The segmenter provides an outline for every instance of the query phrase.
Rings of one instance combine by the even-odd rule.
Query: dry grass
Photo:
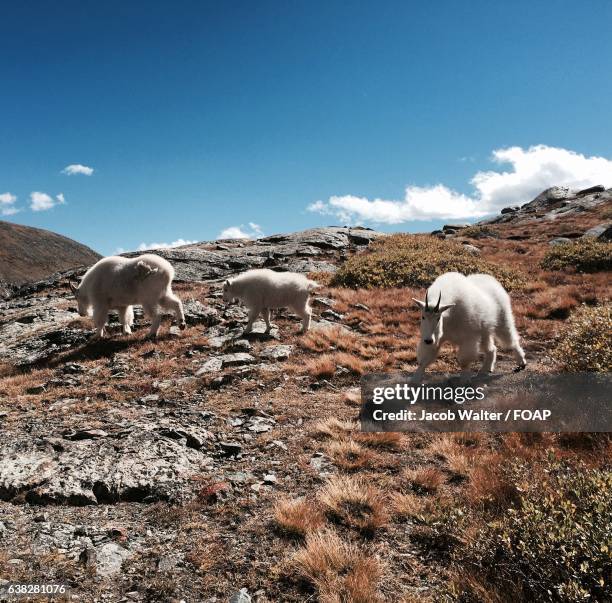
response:
[[[281,460],[277,470],[290,499],[276,501],[268,490],[255,498],[235,487],[233,496],[216,504],[180,511],[160,503],[167,511],[168,530],[184,530],[189,540],[171,544],[187,551],[186,560],[200,570],[198,595],[203,599],[231,589],[241,575],[245,584],[258,585],[271,600],[317,600],[329,602],[377,601],[384,598],[407,602],[452,600],[437,596],[436,586],[451,581],[450,589],[466,603],[527,600],[518,592],[496,593],[493,586],[480,582],[467,562],[455,576],[445,548],[451,541],[460,559],[468,541],[477,539],[479,529],[504,517],[525,484],[541,482],[543,460],[549,453],[568,462],[586,459],[589,468],[610,458],[611,443],[591,434],[424,434],[362,433],[354,420],[361,400],[357,382],[362,371],[396,369],[409,370],[415,359],[418,319],[409,297],[423,298],[423,291],[414,289],[357,290],[341,288],[319,292],[334,299],[334,308],[353,331],[337,328],[313,330],[297,338],[283,316],[278,316],[284,338],[295,346],[288,375],[261,374],[254,378],[238,379],[220,391],[207,391],[202,380],[196,383],[208,406],[220,409],[220,417],[233,416],[245,405],[278,388],[279,395],[273,395],[279,422],[275,430],[244,445],[257,474],[269,469],[267,447]],[[88,345],[61,355],[44,367],[23,374],[7,367],[0,389],[8,391],[11,407],[28,409],[37,404],[51,404],[61,397],[107,396],[72,408],[94,426],[102,413],[125,412],[128,420],[136,397],[158,391],[152,382],[167,379],[175,382],[162,394],[170,399],[189,400],[180,393],[188,387],[176,384],[177,377],[191,375],[195,366],[210,353],[200,327],[188,328],[180,339],[164,338],[155,344],[142,339],[142,328],[131,338],[113,338],[102,345]],[[494,264],[516,266],[525,277],[522,288],[512,293],[517,326],[537,371],[553,370],[546,355],[561,332],[568,331],[578,303],[602,307],[610,296],[608,273],[576,274],[571,271],[543,272],[538,265],[548,247],[547,240],[561,228],[559,222],[537,226],[551,230],[545,235],[499,225],[500,238],[479,240],[483,259]],[[81,386],[53,388],[41,396],[25,395],[25,388],[59,376],[67,357],[99,371],[94,375],[83,374]],[[334,477],[321,487],[316,471],[308,470],[299,481],[293,479],[291,458],[308,466],[308,457],[317,446],[343,471],[353,473]],[[291,566],[309,586],[278,579],[273,563],[298,545],[300,549]],[[132,371],[126,378],[110,379],[109,361],[115,351],[129,353]],[[330,379],[332,384],[304,393],[305,376]],[[443,366],[456,370],[449,347],[433,370]],[[530,235],[522,242],[504,240],[505,233]],[[277,437],[289,447],[287,452],[269,443]],[[383,582],[379,556],[390,563]],[[410,463],[412,469],[401,473],[392,463]],[[419,556],[408,548],[419,543],[425,543]],[[257,355],[263,344],[255,340],[252,352]],[[226,534],[236,534],[230,552]],[[301,418],[308,429],[293,428]],[[324,530],[335,520],[337,531]],[[409,525],[388,524],[390,518]],[[259,554],[262,564],[251,562]],[[524,462],[521,472],[512,469]]]
[[[332,441],[327,445],[326,451],[328,455],[337,467],[346,471],[355,471],[363,469],[370,469],[382,463],[379,455],[373,451],[365,448],[352,439],[339,441],[338,440]]]
[[[525,313],[529,318],[552,319],[566,319],[570,314],[571,310],[575,308],[578,304],[580,299],[578,288],[572,285],[560,286],[562,287],[549,288],[536,294],[532,297],[531,301],[527,303]]]
[[[353,388],[346,391],[343,396],[343,399],[347,405],[354,406],[361,406],[361,392],[360,388]]]
[[[330,378],[335,376],[337,371],[341,374],[345,372],[341,369],[348,369],[349,373],[356,375],[361,375],[367,372],[371,372],[382,369],[390,359],[389,354],[381,352],[375,360],[365,360],[354,354],[346,352],[333,352],[312,357],[307,359],[304,363],[289,365],[286,368],[293,373],[305,374],[318,379],[323,378]]]
[[[426,498],[410,493],[394,492],[390,498],[390,505],[394,515],[402,519],[421,519],[430,514],[432,510],[432,504],[430,499]]]
[[[431,494],[437,492],[439,488],[443,485],[446,479],[443,473],[437,467],[421,467],[413,469],[409,467],[402,472],[402,477],[410,486],[413,490],[419,494]]]
[[[428,451],[440,459],[444,460],[449,470],[458,476],[467,476],[474,462],[475,454],[471,447],[460,443],[457,439],[457,434],[444,434],[433,439],[428,446]]]
[[[274,523],[285,533],[294,536],[304,537],[308,534],[320,529],[323,525],[325,521],[324,515],[316,505],[303,499],[289,500],[283,499],[276,504],[274,511]]]
[[[341,352],[334,354],[335,365],[348,369],[352,374],[361,375],[375,367],[372,363],[364,361],[356,355],[345,352]]]
[[[335,358],[332,354],[323,354],[323,355],[307,359],[303,366],[301,365],[290,367],[299,372],[303,372],[314,378],[331,377],[335,374],[337,366]]]
[[[375,557],[367,554],[354,544],[344,541],[333,531],[328,530],[308,535],[305,547],[296,553],[292,560],[291,565],[298,575],[309,582],[317,591],[318,600],[322,603],[376,603],[383,600],[377,589],[383,573],[381,562]]]
[[[311,428],[310,432],[313,437],[339,439],[347,438],[349,433],[355,430],[358,425],[352,421],[341,420],[335,417],[327,417],[327,418],[316,421]]]
[[[493,454],[480,459],[480,463],[472,467],[468,475],[468,481],[465,492],[465,496],[468,503],[495,512],[508,507],[513,502],[517,499],[518,491],[516,485],[504,471],[504,460],[499,456]]]
[[[515,603],[518,601],[525,601],[524,597],[516,584],[506,583],[503,590],[496,588],[482,580],[477,576],[466,573],[464,568],[458,569],[453,568],[449,573],[448,582],[446,589],[452,600],[459,600],[461,597],[467,601],[472,601],[480,603]]]
[[[356,432],[353,437],[356,441],[365,446],[377,449],[391,451],[396,451],[401,449],[405,438],[401,433],[395,432]]]
[[[334,476],[328,480],[325,486],[319,493],[318,497],[330,517],[339,522],[368,534],[370,534],[387,524],[388,517],[381,492],[361,479],[348,476]]]
[[[338,350],[350,352],[362,351],[363,341],[359,336],[352,332],[339,327],[333,327],[328,329],[317,329],[308,331],[299,341],[299,344],[303,349],[318,353],[325,352],[332,350]]]

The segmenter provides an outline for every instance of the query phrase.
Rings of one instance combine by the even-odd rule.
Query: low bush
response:
[[[545,255],[541,263],[542,268],[549,270],[563,270],[567,268],[572,268],[579,272],[589,273],[612,270],[612,243],[598,241],[593,238],[589,237],[553,246]]]
[[[447,272],[456,271],[464,274],[483,273],[496,277],[506,289],[517,289],[525,282],[520,273],[508,268],[502,267],[472,255],[459,243],[430,236],[397,234],[379,240],[373,243],[368,250],[352,257],[342,266],[332,279],[332,285],[353,288],[428,287],[437,276]]]
[[[612,544],[610,529],[612,522],[612,472],[583,467],[569,468],[557,465],[551,468],[549,482],[545,489],[539,484],[535,483],[521,495],[519,503],[507,512],[499,522],[490,522],[470,545],[466,556],[458,560],[460,566],[467,562],[471,567],[481,567],[484,573],[475,580],[489,592],[521,593],[523,600],[550,602],[579,602],[611,600]],[[465,592],[454,600],[473,601]]]
[[[571,372],[607,372],[612,370],[612,304],[592,307],[584,306],[569,318],[568,323],[552,353],[553,357],[562,369]]]
[[[612,563],[610,555],[612,544],[610,530],[612,523],[612,472],[585,469],[576,471],[562,471],[552,479],[555,487],[545,496],[535,486],[522,500],[521,507],[510,512],[501,536],[511,568],[518,575],[526,575],[534,592],[551,591],[561,599],[569,601],[600,600],[612,596],[612,590],[609,581],[612,574]]]
[[[499,237],[496,231],[486,226],[482,225],[473,225],[462,229],[459,231],[459,235],[463,237],[477,239],[489,237]]]

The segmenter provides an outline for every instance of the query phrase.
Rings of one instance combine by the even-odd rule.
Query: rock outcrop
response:
[[[481,221],[477,224],[502,224],[536,220],[537,219],[555,220],[558,216],[568,216],[588,210],[612,201],[612,189],[607,189],[599,185],[576,191],[572,190],[566,187],[552,187],[544,191],[531,201],[519,207],[504,208],[499,216]]]

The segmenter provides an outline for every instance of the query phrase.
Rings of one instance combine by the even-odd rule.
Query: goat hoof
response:
[[[517,373],[525,369],[526,368],[526,364],[523,364],[516,366],[513,370],[514,373]]]

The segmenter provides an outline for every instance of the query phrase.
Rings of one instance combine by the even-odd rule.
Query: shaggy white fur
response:
[[[484,352],[484,358],[480,372],[485,374],[494,370],[496,358],[496,342],[502,346],[511,349],[518,363],[516,370],[522,370],[526,365],[525,356],[516,330],[509,296],[500,283],[492,275],[476,274],[467,277],[460,273],[452,272],[439,276],[428,289],[425,301],[414,300],[422,311],[419,343],[417,349],[418,368],[413,377],[416,382],[421,380],[425,370],[437,357],[442,343],[447,341],[457,346],[457,357],[462,370],[462,378],[469,378],[470,372],[469,367],[478,357],[480,351]]]
[[[141,304],[152,322],[149,335],[154,338],[158,335],[161,319],[161,309],[173,311],[181,329],[185,329],[185,320],[181,301],[172,291],[171,284],[174,277],[174,269],[168,261],[154,254],[146,254],[135,258],[127,258],[116,256],[106,257],[99,261],[87,271],[78,287],[70,283],[71,288],[77,299],[79,314],[85,316],[92,314],[98,338],[104,337],[109,310],[114,309],[118,311],[124,334],[130,334],[133,322],[133,304]]]
[[[266,323],[267,331],[271,330],[270,309],[288,307],[302,318],[302,333],[310,328],[311,310],[308,301],[310,291],[319,286],[316,282],[310,280],[301,274],[290,272],[277,272],[267,269],[254,269],[246,272],[234,278],[225,281],[223,288],[223,297],[225,301],[240,300],[246,305],[249,311],[248,322],[245,328],[245,333],[250,332],[255,319],[262,313]]]

